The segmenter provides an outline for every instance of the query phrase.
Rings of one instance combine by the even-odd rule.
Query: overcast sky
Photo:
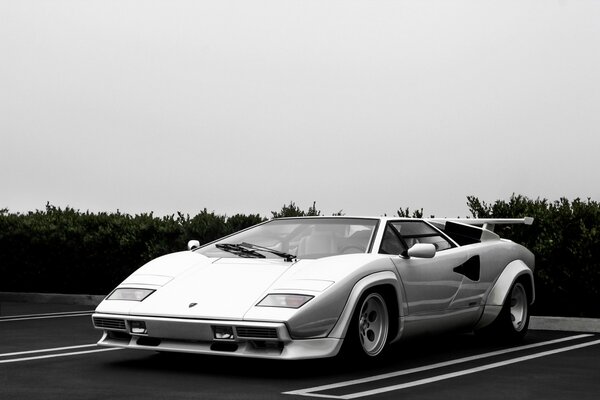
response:
[[[156,1],[142,0],[0,0],[0,207],[20,212],[44,208],[46,203],[83,210],[196,214],[205,207],[220,214],[259,213],[266,216],[293,200],[304,210],[314,202],[326,215],[340,210],[349,215],[393,215],[399,207],[423,208],[427,216],[467,216],[466,195],[475,195],[486,201],[509,198],[512,193],[555,200],[562,196],[600,199],[600,1],[594,0],[442,0],[377,1],[327,0]]]

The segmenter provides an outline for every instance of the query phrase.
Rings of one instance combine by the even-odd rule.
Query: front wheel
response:
[[[383,296],[375,291],[364,296],[359,302],[350,326],[347,337],[349,350],[357,355],[374,358],[382,354],[388,342],[388,338],[390,330],[390,322],[387,304]]]

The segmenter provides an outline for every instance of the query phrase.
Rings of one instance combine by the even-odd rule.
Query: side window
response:
[[[381,254],[391,254],[398,255],[407,249],[402,242],[396,231],[392,226],[388,224],[385,230],[379,252]]]
[[[435,245],[437,251],[442,251],[454,247],[452,244],[437,231],[422,221],[402,221],[393,223],[394,228],[398,231],[409,248],[418,243],[430,243]]]

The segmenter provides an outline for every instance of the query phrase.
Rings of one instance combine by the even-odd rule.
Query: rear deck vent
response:
[[[249,338],[272,339],[277,339],[278,337],[276,328],[264,327],[236,327],[237,336],[241,338]]]
[[[126,330],[125,320],[108,318],[104,318],[94,317],[93,320],[95,327],[105,329],[122,330]]]

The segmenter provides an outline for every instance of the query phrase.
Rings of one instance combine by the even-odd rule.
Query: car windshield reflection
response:
[[[345,254],[363,253],[367,252],[378,220],[374,219],[360,218],[321,217],[305,218],[286,218],[269,221],[203,246],[196,251],[208,257],[219,258],[245,257],[279,259],[290,261],[294,259],[314,259]]]

